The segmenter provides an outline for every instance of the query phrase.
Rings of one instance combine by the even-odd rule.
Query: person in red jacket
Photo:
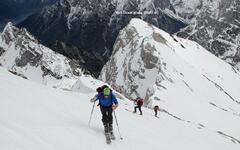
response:
[[[141,116],[142,114],[141,106],[142,107],[144,103],[144,100],[142,98],[138,97],[135,101],[135,102],[137,106],[134,107],[134,112],[135,114],[138,107],[140,114]]]
[[[155,105],[153,109],[154,109],[155,115],[155,117],[159,117],[157,115],[158,111],[160,111],[160,109],[158,105]]]

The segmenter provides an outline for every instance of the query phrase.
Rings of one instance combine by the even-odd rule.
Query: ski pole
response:
[[[118,123],[117,118],[114,110],[114,114],[116,122],[116,123],[118,130],[119,135],[121,140],[123,139],[120,132]]]
[[[88,124],[89,128],[90,127],[90,123],[92,118],[93,112],[95,106],[95,102],[97,101],[94,101],[91,113],[90,118]]]

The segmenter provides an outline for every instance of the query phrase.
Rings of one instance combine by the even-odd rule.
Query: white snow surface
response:
[[[238,150],[240,147],[239,143],[232,141],[230,137],[220,135],[216,132],[219,128],[206,125],[205,129],[196,122],[189,122],[178,120],[162,112],[159,114],[160,118],[154,118],[152,110],[143,108],[143,116],[137,115],[125,110],[126,109],[132,110],[133,106],[128,100],[124,99],[119,100],[120,105],[116,112],[119,125],[123,140],[120,140],[116,125],[114,119],[114,129],[117,139],[111,145],[107,145],[105,141],[99,108],[95,107],[90,128],[88,127],[88,123],[92,106],[89,100],[95,93],[93,92],[82,92],[78,93],[51,88],[19,77],[11,74],[4,68],[0,67],[0,145],[0,149],[7,150],[68,150],[66,149],[77,150],[82,149],[87,150],[104,149],[128,150],[137,149],[141,150],[154,149],[158,149],[171,150],[175,149],[182,150],[211,150],[215,149],[220,150]],[[235,133],[235,138],[239,137],[239,116],[234,116],[229,113],[213,108],[203,107],[200,104],[201,109],[205,109],[205,113],[200,113],[196,117],[196,113],[188,112],[194,118],[200,118],[202,117],[216,125],[220,120],[225,120],[224,124],[230,130]],[[179,103],[178,107],[182,109],[186,109],[195,103],[199,104],[199,102],[192,100],[192,103]],[[102,83],[90,78],[84,78],[85,82],[99,84]],[[91,89],[95,84],[82,86]],[[218,117],[212,117],[212,113],[218,113]]]

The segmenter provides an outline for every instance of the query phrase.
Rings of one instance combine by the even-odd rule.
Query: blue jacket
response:
[[[118,104],[118,102],[114,94],[111,93],[111,95],[107,97],[104,96],[103,93],[99,93],[96,95],[96,99],[99,100],[100,105],[104,107],[109,107],[113,105],[111,104]]]

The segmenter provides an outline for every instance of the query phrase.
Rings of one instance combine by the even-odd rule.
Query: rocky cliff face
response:
[[[189,38],[187,39],[193,40],[197,42],[215,55],[229,63],[234,66],[239,70],[240,68],[240,23],[240,0],[227,0],[229,1],[221,0],[217,0],[213,1],[209,0],[194,0],[190,1],[184,0],[172,0],[173,5],[176,10],[177,14],[189,22],[191,24],[176,35],[178,35],[184,38]]]
[[[26,29],[21,29],[14,27],[10,22],[5,28],[0,37],[0,64],[11,72],[27,79],[31,80],[56,87],[70,88],[71,86],[83,72],[80,67],[76,62],[65,57],[40,44]]]
[[[144,0],[141,1],[137,0],[124,1],[120,0],[101,0],[103,1],[87,0],[80,1],[74,0],[61,0],[53,6],[44,9],[39,13],[33,15],[19,25],[25,27],[45,44],[57,51],[69,57],[78,59],[85,58],[84,62],[87,68],[93,73],[98,74],[105,63],[111,55],[113,45],[120,30],[128,24],[131,18],[137,17],[147,21],[170,33],[175,33],[181,28],[185,27],[186,23],[168,12],[175,11],[169,0],[165,0],[161,1],[155,0],[148,1]],[[77,48],[73,51],[69,52],[63,48],[60,50],[55,49],[55,47],[59,47],[59,43],[66,43]],[[85,51],[86,55],[83,58],[81,51]],[[95,59],[95,63],[91,61]]]

